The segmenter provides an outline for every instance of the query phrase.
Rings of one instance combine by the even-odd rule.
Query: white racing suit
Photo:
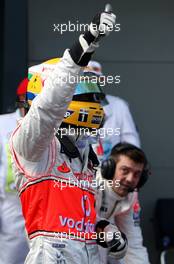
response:
[[[70,159],[64,152],[60,143],[54,133],[54,128],[58,128],[62,122],[65,113],[74,93],[75,84],[68,82],[68,75],[77,77],[80,67],[75,64],[66,50],[62,59],[55,67],[53,71],[45,82],[43,90],[34,100],[28,113],[13,134],[11,142],[11,149],[13,156],[16,179],[16,184],[22,204],[22,208],[31,248],[25,262],[27,264],[55,263],[62,264],[73,264],[80,263],[87,264],[91,263],[100,264],[99,260],[98,247],[93,236],[94,232],[94,226],[96,222],[95,201],[95,191],[91,186],[91,182],[94,177],[94,171],[88,158],[89,150],[89,145],[87,144],[83,152],[83,156]]]
[[[4,264],[8,263],[13,264],[23,264],[27,254],[29,250],[25,232],[24,221],[23,217],[20,203],[15,187],[14,180],[14,176],[12,172],[11,161],[11,157],[9,149],[9,139],[12,132],[17,124],[17,120],[20,116],[18,109],[17,111],[13,113],[0,115],[0,134],[1,140],[0,144],[1,148],[0,159],[0,264]]]
[[[127,197],[120,197],[112,190],[111,185],[107,182],[109,181],[102,179],[98,172],[97,180],[99,184],[96,201],[97,201],[97,210],[99,218],[108,219],[111,223],[116,225],[118,227],[119,231],[123,232],[126,236],[128,240],[128,249],[126,255],[123,259],[119,260],[109,257],[109,264],[149,264],[148,254],[146,249],[143,245],[143,241],[142,234],[140,226],[140,206],[137,197],[137,192],[128,193]],[[99,247],[100,251],[100,255],[102,260],[101,264],[107,264],[107,256],[108,254],[107,249],[103,249],[102,247]]]

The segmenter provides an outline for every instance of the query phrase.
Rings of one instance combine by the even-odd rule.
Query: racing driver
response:
[[[79,128],[99,128],[103,121],[104,113],[100,101],[102,94],[97,87],[86,83],[77,84],[69,80],[77,77],[82,66],[86,66],[103,36],[108,35],[115,25],[115,14],[105,11],[96,15],[89,26],[89,30],[82,34],[74,45],[69,49],[65,50],[63,57],[54,61],[48,68],[44,63],[30,69],[27,96],[27,100],[29,111],[21,121],[11,137],[11,149],[13,157],[13,165],[16,177],[16,184],[20,198],[27,232],[30,240],[30,250],[25,261],[26,264],[54,263],[69,264],[82,263],[87,264],[91,263],[100,264],[97,242],[101,239],[105,239],[105,244],[113,255],[125,249],[127,243],[125,238],[116,236],[114,226],[102,222],[96,230],[95,191],[90,185],[95,176],[93,167],[97,165],[96,157],[89,144],[87,136],[79,133]],[[100,233],[107,234],[111,232],[113,236],[100,236]],[[75,134],[70,133],[74,127]],[[62,135],[61,131],[67,132]],[[96,233],[98,237],[94,239]]]

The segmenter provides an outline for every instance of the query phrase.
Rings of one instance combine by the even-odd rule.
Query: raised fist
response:
[[[108,36],[111,31],[113,31],[114,26],[116,22],[116,18],[115,14],[106,12],[102,12],[102,13],[96,15],[93,19],[90,25],[89,29],[92,35],[96,38],[100,37],[99,36],[99,35]]]

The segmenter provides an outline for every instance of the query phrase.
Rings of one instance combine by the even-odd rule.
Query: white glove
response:
[[[92,35],[96,38],[100,37],[99,36],[99,35],[108,36],[111,31],[113,31],[114,26],[116,22],[116,18],[115,14],[111,13],[104,12],[100,14],[97,14],[92,21],[92,23],[90,25],[89,29]]]
[[[98,235],[97,240],[97,244],[105,248],[108,248],[109,251],[108,254],[116,259],[118,259],[123,258],[126,254],[128,246],[127,238],[126,237],[124,233],[120,232],[116,226],[116,225],[111,224],[107,221],[105,220],[101,220],[97,223],[96,227],[96,231]]]
[[[79,38],[70,49],[69,52],[71,56],[71,57],[76,64],[80,66],[86,66],[91,59],[91,57],[96,48],[100,46],[99,45],[98,43],[101,37],[106,35],[107,36],[112,31],[116,21],[116,17],[113,13],[103,12],[98,14],[97,14],[93,19],[91,23],[90,22],[89,30],[84,33],[85,34],[81,34]]]
[[[124,233],[120,232],[116,226],[111,224],[109,224],[104,228],[104,232],[107,234],[114,234],[111,236],[106,236],[107,241],[105,242],[108,244],[109,252],[108,254],[116,259],[120,259],[124,257],[126,254],[128,246],[128,242],[126,237]]]

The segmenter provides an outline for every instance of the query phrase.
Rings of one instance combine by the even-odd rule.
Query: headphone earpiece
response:
[[[144,185],[147,181],[149,177],[149,173],[150,175],[149,170],[150,169],[144,168],[143,172],[142,173],[138,184],[137,187],[138,191],[141,187],[145,186]]]
[[[108,180],[112,180],[114,176],[116,165],[115,160],[111,157],[108,159],[103,161],[101,165],[101,174],[104,179]]]

